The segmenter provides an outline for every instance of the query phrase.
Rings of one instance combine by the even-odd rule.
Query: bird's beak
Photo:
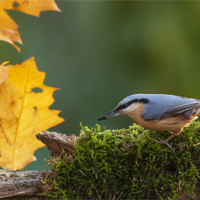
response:
[[[105,120],[113,117],[119,115],[119,113],[114,110],[111,111],[103,115],[99,118],[98,117],[99,122],[101,120]]]

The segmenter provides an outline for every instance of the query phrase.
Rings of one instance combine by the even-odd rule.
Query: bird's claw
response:
[[[154,139],[153,140],[158,143],[160,144],[164,144],[168,146],[174,153],[175,151],[168,143],[168,141],[164,140],[162,140],[159,138],[158,137],[159,141]]]
[[[159,141],[154,139],[153,140],[158,143],[163,144],[164,142],[164,140],[162,140],[159,138],[158,137]]]

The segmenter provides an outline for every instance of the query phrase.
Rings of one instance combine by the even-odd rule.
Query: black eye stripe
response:
[[[149,100],[145,98],[141,98],[143,99],[139,99],[139,102],[146,104],[149,103]]]
[[[149,100],[145,98],[140,98],[142,99],[134,99],[126,103],[119,106],[114,110],[117,111],[118,111],[123,109],[127,107],[133,103],[137,103],[137,102],[146,104],[150,101]]]

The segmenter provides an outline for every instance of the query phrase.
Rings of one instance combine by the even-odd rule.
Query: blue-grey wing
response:
[[[200,107],[200,101],[196,99],[181,97],[170,95],[149,95],[150,102],[148,104],[144,105],[144,109],[141,117],[145,120],[148,121],[158,120],[173,116],[174,115],[175,115],[193,110],[195,108]]]
[[[200,103],[199,102],[195,102],[195,103],[186,104],[178,105],[169,106],[163,113],[160,117],[160,119],[162,119],[170,117],[174,115],[175,115],[189,111],[190,111],[198,107],[200,107]]]

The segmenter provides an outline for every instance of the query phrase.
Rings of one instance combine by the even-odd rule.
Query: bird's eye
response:
[[[128,107],[128,104],[124,104],[122,105],[123,109]]]
[[[130,104],[128,103],[121,105],[116,108],[115,111],[119,111],[124,109],[128,107]]]

